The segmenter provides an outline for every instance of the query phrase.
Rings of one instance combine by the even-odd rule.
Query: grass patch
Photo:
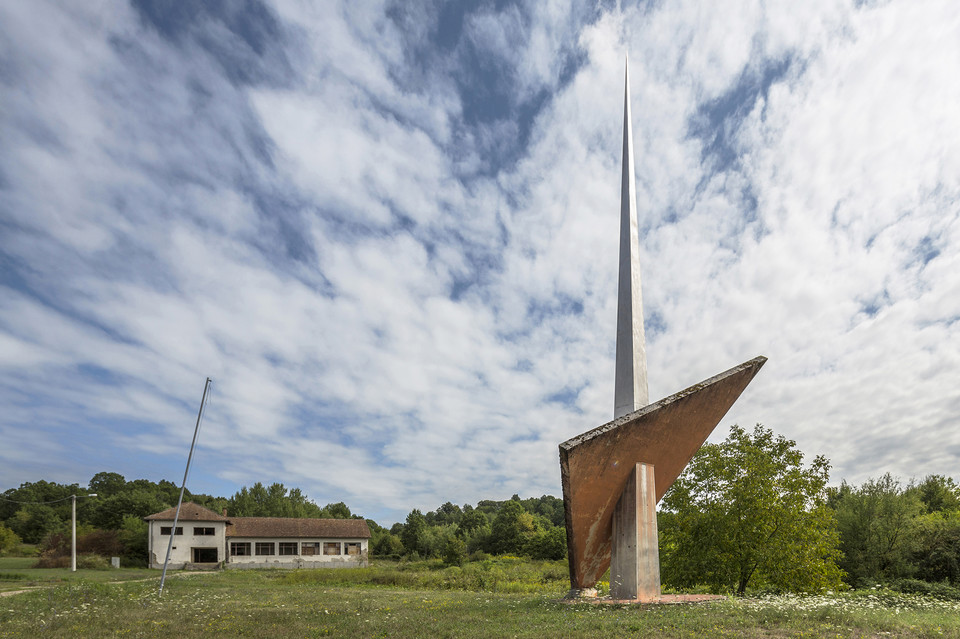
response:
[[[159,577],[156,570],[127,568],[115,569],[99,569],[85,569],[81,562],[76,572],[72,572],[69,567],[48,569],[32,567],[38,560],[34,557],[1,557],[0,562],[0,573],[10,577],[0,579],[0,591],[18,590],[22,588],[85,581],[102,582],[124,581]]]
[[[661,606],[606,606],[560,603],[567,586],[565,570],[559,580],[554,562],[532,562],[507,559],[469,564],[458,572],[430,561],[401,564],[379,562],[367,569],[271,570],[234,570],[217,573],[180,574],[168,580],[163,599],[156,597],[157,580],[111,584],[83,581],[62,584],[3,599],[0,603],[0,637],[168,637],[173,636],[294,638],[307,637],[536,637],[684,637],[697,635],[741,637],[869,637],[886,634],[904,637],[960,636],[960,603],[881,590],[812,597],[776,596],[740,600],[728,599],[706,604]],[[477,577],[486,572],[498,577],[481,585]]]

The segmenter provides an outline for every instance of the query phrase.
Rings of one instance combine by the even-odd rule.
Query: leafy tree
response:
[[[401,534],[401,540],[405,550],[409,554],[416,553],[420,554],[422,550],[423,540],[427,526],[425,518],[420,510],[414,509],[408,515]]]
[[[22,540],[14,531],[2,524],[0,524],[0,557],[15,551],[19,546]]]
[[[399,556],[404,554],[404,547],[400,537],[387,531],[383,531],[382,533],[372,538],[370,546],[373,555],[384,557],[389,556]]]
[[[442,557],[447,543],[447,537],[454,536],[455,528],[454,524],[448,524],[436,526],[426,526],[420,540],[420,544],[418,549],[418,553],[422,558],[437,557]]]
[[[343,502],[339,502],[332,504],[327,504],[322,510],[323,514],[321,516],[326,518],[341,519],[349,519],[353,517],[350,508]]]
[[[234,516],[245,517],[305,517],[318,518],[323,517],[338,518],[327,509],[333,509],[338,512],[346,511],[345,519],[350,517],[350,512],[344,503],[328,505],[325,509],[321,509],[306,497],[298,487],[288,491],[282,483],[273,483],[268,488],[259,481],[249,488],[244,486],[229,500],[228,513]]]
[[[521,554],[526,540],[534,531],[534,520],[532,515],[524,510],[518,499],[506,502],[502,507],[492,523],[488,546],[489,550],[492,554]]]
[[[458,524],[463,514],[459,506],[448,501],[441,506],[435,511],[427,513],[425,517],[429,525]]]
[[[524,547],[524,553],[534,559],[551,560],[565,559],[567,552],[566,529],[558,526],[552,526],[538,532],[528,539]]]
[[[443,562],[450,565],[462,566],[467,558],[467,547],[463,540],[454,535],[447,536],[446,544],[443,553]]]
[[[486,515],[478,509],[474,509],[468,506],[464,511],[458,526],[458,534],[462,536],[488,525],[488,520]]]
[[[663,499],[662,553],[664,582],[677,588],[706,584],[716,591],[731,590],[742,596],[749,585],[761,583],[792,591],[815,591],[840,585],[838,537],[833,516],[825,503],[829,464],[823,456],[816,457],[808,468],[802,467],[803,456],[794,443],[758,424],[752,434],[735,425],[723,443],[704,445]]]
[[[905,489],[888,473],[881,478],[867,481],[856,490],[843,484],[831,499],[839,528],[843,555],[840,565],[847,575],[850,585],[860,586],[875,582],[911,576],[912,568],[910,564],[913,541],[910,533],[913,520],[924,510],[916,491]]]
[[[910,536],[913,541],[911,562],[914,569],[916,578],[929,582],[939,582],[948,581],[955,586],[960,584],[960,511],[938,511],[920,516],[912,522]]]
[[[29,504],[21,507],[6,523],[25,543],[35,544],[40,542],[46,535],[65,527],[65,520],[61,518],[52,506],[43,504]]]
[[[918,498],[928,513],[960,510],[960,488],[952,478],[939,475],[929,475],[915,488]]]
[[[101,472],[94,475],[90,480],[88,484],[89,492],[97,494],[101,498],[110,496],[116,494],[125,490],[127,482],[123,476],[117,473],[109,472]]]
[[[123,517],[121,528],[118,532],[119,539],[123,545],[124,551],[123,556],[127,565],[146,566],[148,561],[148,523],[141,518],[130,514]]]
[[[461,534],[461,532],[458,528],[457,535],[462,537],[467,547],[468,554],[484,550],[490,547],[491,525],[488,523],[480,527]]]

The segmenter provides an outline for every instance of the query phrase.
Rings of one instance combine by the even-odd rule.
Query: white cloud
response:
[[[381,5],[281,3],[284,37],[259,65],[291,60],[282,81],[242,87],[190,37],[166,40],[125,8],[4,5],[0,26],[14,69],[6,78],[0,158],[0,255],[9,271],[0,301],[0,395],[8,406],[0,424],[14,451],[0,471],[4,483],[50,478],[82,482],[96,471],[157,468],[174,480],[182,463],[178,447],[193,424],[202,379],[214,377],[214,398],[200,445],[208,472],[237,485],[273,479],[386,520],[445,502],[560,492],[556,444],[611,417],[623,59],[630,52],[644,287],[652,397],[662,397],[761,353],[771,359],[723,424],[763,422],[835,462],[834,478],[953,472],[960,443],[951,426],[960,402],[954,379],[960,355],[956,332],[960,315],[960,123],[957,116],[960,25],[946,2],[855,8],[826,4],[717,6],[692,3],[600,13],[559,2],[468,16],[462,38],[492,56],[516,107],[548,91],[526,141],[517,122],[467,123],[463,111],[476,96],[457,82],[464,58],[432,44],[437,15],[407,16],[420,30],[400,29]],[[45,424],[36,443],[62,467],[54,473],[28,458],[21,434],[37,419]],[[55,438],[66,433],[103,452],[86,463],[62,459]],[[223,24],[191,24],[227,48],[240,46]]]

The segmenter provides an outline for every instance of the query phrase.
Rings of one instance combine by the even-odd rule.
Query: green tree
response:
[[[465,542],[454,534],[447,538],[445,547],[443,553],[443,560],[445,564],[451,565],[462,566],[467,557],[467,548]]]
[[[517,499],[505,502],[492,523],[488,545],[489,551],[493,554],[521,554],[528,538],[534,531],[534,519],[532,515],[524,510],[522,504]]]
[[[565,528],[557,526],[552,526],[536,533],[526,541],[524,553],[534,559],[552,560],[563,559],[567,554],[567,541]]]
[[[111,472],[101,472],[94,475],[88,483],[89,491],[96,494],[101,498],[108,497],[123,491],[126,487],[127,482],[123,476],[117,473]]]
[[[420,554],[423,550],[422,546],[427,524],[424,516],[419,509],[414,509],[408,515],[401,534],[401,540],[405,550],[409,554],[416,553]]]
[[[919,499],[928,513],[960,510],[960,488],[952,478],[939,475],[928,475],[915,489]]]
[[[62,529],[66,526],[65,520],[60,517],[54,507],[44,504],[29,504],[21,507],[6,523],[24,542],[32,544],[38,543],[47,535]]]
[[[337,503],[327,504],[323,509],[323,517],[337,519],[349,519],[353,517],[350,508],[343,502],[339,502]]]
[[[912,523],[910,533],[913,543],[911,562],[915,571],[914,576],[919,579],[930,582],[939,582],[948,581],[955,586],[960,585],[960,511],[939,511],[926,514],[916,518]]]
[[[400,537],[385,530],[371,540],[372,555],[383,557],[392,556],[401,556],[404,552],[404,547]]]
[[[21,540],[19,536],[14,531],[2,524],[0,524],[0,556],[3,556],[13,552],[19,547]]]
[[[244,486],[229,501],[227,507],[229,515],[251,517],[275,517],[312,518],[329,517],[338,518],[327,509],[344,509],[348,514],[345,518],[349,518],[349,508],[344,503],[329,505],[322,510],[305,496],[299,488],[288,489],[281,483],[273,483],[268,487],[258,482],[248,488]]]
[[[871,583],[912,576],[911,556],[914,543],[911,533],[912,522],[923,511],[923,506],[915,490],[905,490],[900,483],[888,473],[879,479],[871,479],[855,490],[844,483],[830,498],[835,512],[841,540],[842,559],[839,566],[847,573],[847,581],[854,586],[861,586]]]
[[[716,591],[731,590],[742,596],[752,584],[764,584],[792,591],[816,591],[840,585],[841,572],[837,565],[839,540],[832,513],[825,503],[829,466],[827,459],[818,455],[807,469],[802,466],[803,456],[793,442],[758,424],[752,434],[735,425],[723,443],[703,446],[663,499],[662,553],[664,582],[676,588],[707,584]]]
[[[463,536],[488,525],[488,520],[486,515],[481,511],[468,506],[464,511],[458,526],[458,535]]]
[[[133,515],[127,515],[123,517],[121,527],[118,533],[119,539],[123,545],[125,564],[129,566],[147,566],[148,558],[148,523],[141,518]]]

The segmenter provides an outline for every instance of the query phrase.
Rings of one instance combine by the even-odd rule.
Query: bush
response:
[[[85,570],[110,570],[112,567],[108,558],[93,554],[82,554],[77,556],[77,568]],[[57,568],[69,568],[71,564],[71,559],[69,555],[63,555],[59,556],[43,556],[31,567],[44,569]]]
[[[112,567],[110,561],[105,557],[93,554],[85,554],[77,556],[77,565],[78,569],[91,570],[110,570]]]
[[[447,540],[443,555],[443,560],[445,564],[450,565],[462,566],[466,560],[467,556],[467,550],[465,542],[461,539],[452,535]]]
[[[8,528],[4,525],[0,523],[0,556],[3,556],[14,553],[19,547],[21,543],[20,537],[12,530]]]
[[[71,564],[70,556],[62,556],[42,556],[37,562],[32,565],[32,568],[50,569],[55,568],[69,568]]]
[[[565,558],[567,553],[567,542],[565,529],[561,527],[552,527],[535,534],[528,539],[524,546],[524,552],[533,559],[550,560],[557,560]]]
[[[892,590],[903,593],[930,596],[941,600],[960,601],[960,589],[952,586],[946,583],[932,583],[916,579],[900,579],[891,582],[888,587]]]

